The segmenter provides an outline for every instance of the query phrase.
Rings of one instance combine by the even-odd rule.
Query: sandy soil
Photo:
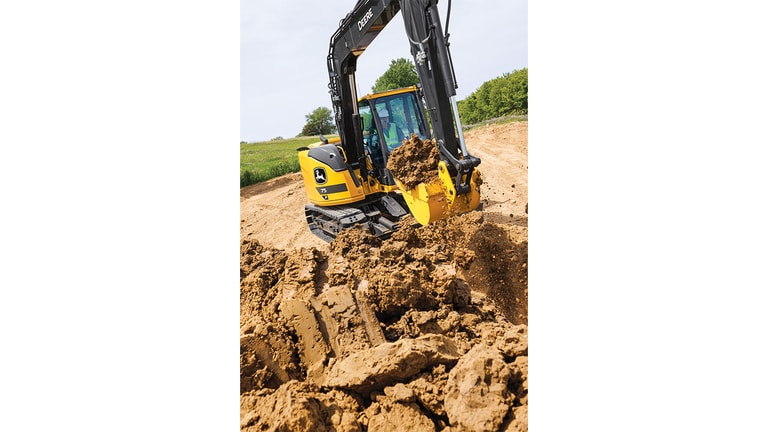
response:
[[[456,216],[422,227],[405,226],[385,242],[354,230],[342,234],[331,244],[322,241],[308,230],[302,209],[306,201],[299,173],[241,189],[241,430],[250,431],[527,431],[527,122],[475,128],[465,134],[469,151],[481,159],[483,211]]]

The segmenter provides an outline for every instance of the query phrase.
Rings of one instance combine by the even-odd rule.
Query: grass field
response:
[[[309,136],[278,140],[240,144],[240,188],[289,173],[300,171],[296,149],[320,141],[319,136]],[[334,137],[337,135],[330,135],[326,138]]]

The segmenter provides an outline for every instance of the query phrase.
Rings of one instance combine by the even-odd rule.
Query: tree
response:
[[[333,123],[333,119],[331,109],[324,107],[318,107],[310,113],[306,115],[306,123],[301,131],[300,135],[305,136],[309,136],[321,134],[330,134],[335,133],[336,129],[335,125]]]
[[[419,83],[419,78],[415,66],[411,61],[404,58],[399,58],[391,61],[389,69],[377,79],[372,89],[373,93],[415,85]]]
[[[528,68],[522,68],[485,82],[474,92],[465,99],[458,102],[459,113],[463,122],[468,125],[492,118],[515,114],[528,114]]]

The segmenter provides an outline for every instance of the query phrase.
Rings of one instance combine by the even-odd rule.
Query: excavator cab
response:
[[[366,151],[370,155],[373,166],[379,174],[379,181],[384,184],[393,185],[392,177],[386,175],[383,169],[392,150],[400,146],[404,140],[415,134],[422,140],[427,139],[427,129],[422,106],[419,102],[421,98],[420,92],[417,86],[403,88],[374,94],[366,95],[359,100],[358,107],[361,119],[363,139]]]

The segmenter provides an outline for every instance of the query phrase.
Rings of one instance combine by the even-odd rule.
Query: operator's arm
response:
[[[408,138],[408,137],[404,131],[400,126],[396,126],[398,133],[398,138],[401,143],[402,143],[402,141]]]

